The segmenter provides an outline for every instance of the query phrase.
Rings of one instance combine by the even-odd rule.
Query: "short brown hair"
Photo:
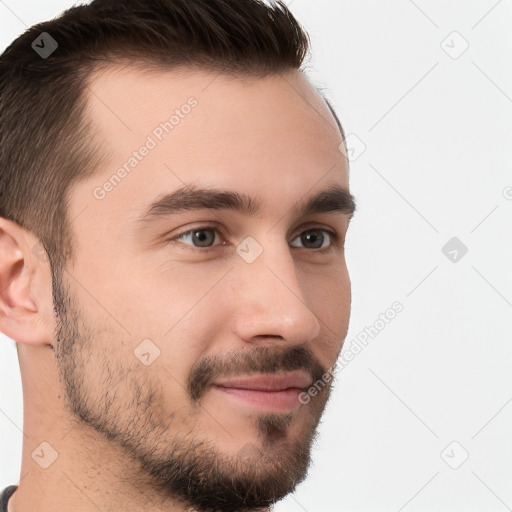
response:
[[[233,74],[262,76],[300,68],[309,50],[309,37],[284,4],[280,0],[270,5],[260,0],[94,0],[91,4],[72,7],[53,20],[34,25],[11,43],[0,57],[0,216],[14,221],[37,236],[49,257],[53,272],[60,271],[73,254],[71,226],[67,214],[68,193],[72,184],[93,174],[102,161],[103,150],[94,138],[94,130],[84,115],[87,81],[94,70],[114,64],[121,60],[143,66],[169,69],[178,66],[187,66]],[[32,46],[45,31],[57,42],[58,46],[47,58],[42,58]],[[325,98],[344,139],[342,127],[332,107]]]

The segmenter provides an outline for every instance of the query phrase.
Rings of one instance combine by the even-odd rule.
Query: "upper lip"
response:
[[[295,388],[306,389],[311,386],[312,380],[310,376],[303,372],[292,372],[294,373],[276,374],[261,374],[250,376],[240,376],[223,380],[214,382],[214,385],[221,387],[253,390],[270,391],[279,391],[291,388]]]

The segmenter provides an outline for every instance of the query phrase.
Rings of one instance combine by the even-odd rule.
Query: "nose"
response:
[[[294,261],[289,249],[284,244],[284,247],[265,248],[262,254],[251,264],[240,262],[240,266],[237,270],[238,292],[238,310],[235,325],[236,334],[246,342],[258,345],[276,345],[276,337],[282,346],[300,345],[315,339],[319,334],[321,327],[319,319],[308,303],[297,274]]]

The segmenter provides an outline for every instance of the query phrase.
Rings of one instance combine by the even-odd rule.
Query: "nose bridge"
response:
[[[295,344],[302,343],[317,337],[320,331],[320,322],[308,304],[297,275],[294,259],[285,241],[278,243],[274,237],[267,237],[267,243],[262,246],[262,252],[250,263],[240,260],[237,272],[242,288],[239,294],[239,301],[236,328],[239,336],[246,341],[253,341],[258,337],[280,337],[287,342]]]

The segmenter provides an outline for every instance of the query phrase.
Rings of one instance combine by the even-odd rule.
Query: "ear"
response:
[[[53,304],[51,290],[51,275],[50,266],[44,250],[34,235],[14,222],[0,217],[0,331],[16,342],[32,345],[45,345],[52,344],[53,338]]]

